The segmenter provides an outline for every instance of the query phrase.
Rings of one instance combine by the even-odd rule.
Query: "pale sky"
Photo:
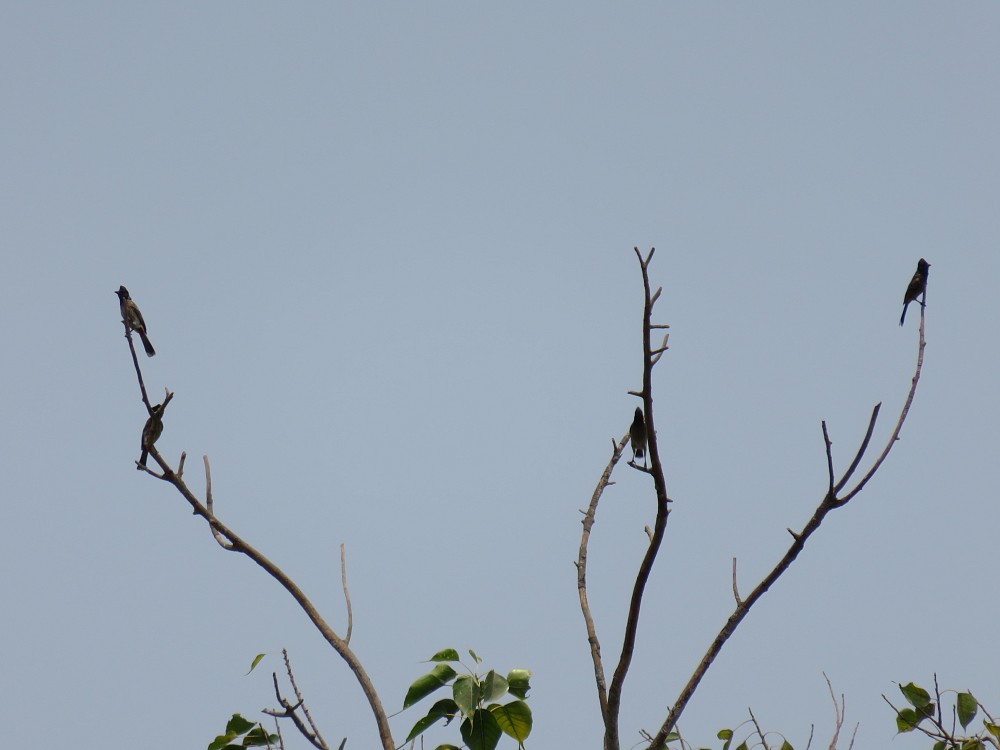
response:
[[[896,680],[970,690],[999,711],[996,502],[1000,155],[1000,5],[904,1],[876,3],[310,3],[5,3],[0,11],[0,234],[7,262],[0,278],[4,503],[0,699],[6,745],[204,748],[232,715],[275,705],[269,678],[285,646],[326,740],[357,749],[377,746],[376,728],[355,680],[282,589],[244,558],[222,551],[172,488],[134,470],[144,416],[113,292],[124,283],[142,308],[158,356],[142,362],[151,394],[175,391],[159,447],[172,462],[187,450],[189,482],[201,492],[200,456],[211,457],[217,514],[291,574],[342,632],[339,544],[347,544],[356,649],[391,712],[438,648],[476,649],[490,667],[533,669],[534,748],[600,748],[603,734],[574,573],[581,515],[616,438],[629,427],[640,381],[641,280],[632,247],[657,247],[651,278],[663,288],[657,319],[672,326],[671,347],[654,374],[657,427],[675,511],[647,595],[621,721],[624,748],[655,729],[732,607],[730,559],[738,557],[741,590],[750,591],[813,512],[827,485],[820,420],[827,419],[840,469],[850,460],[875,402],[884,403],[875,443],[880,450],[902,405],[917,356],[917,309],[898,327],[903,292],[920,256],[931,262],[924,374],[900,441],[865,493],[830,518],[726,646],[680,723],[698,747],[753,713],[799,748],[829,738],[833,715],[822,672],[847,699],[847,724],[861,723],[855,748],[926,747],[920,738],[899,738],[880,694],[897,695]],[[620,464],[590,543],[590,594],[606,658],[612,665],[654,501],[648,478]],[[417,707],[392,720],[398,742],[421,714]],[[457,741],[455,726],[429,734],[429,743]],[[270,657],[244,677],[257,652]]]

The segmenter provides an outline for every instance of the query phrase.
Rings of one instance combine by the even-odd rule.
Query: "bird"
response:
[[[137,470],[141,470],[141,468],[146,466],[149,449],[153,446],[162,433],[163,427],[162,417],[164,409],[164,404],[157,404],[152,407],[150,414],[143,428],[141,439],[141,455],[138,462],[141,466],[137,466]]]
[[[928,276],[928,272],[930,265],[927,261],[921,258],[918,262],[916,271],[913,276],[908,285],[904,297],[904,306],[900,321],[900,327],[904,324],[905,316],[907,309],[909,303],[916,300],[920,296],[925,293]]]
[[[645,423],[643,413],[640,407],[636,407],[635,416],[630,428],[631,447],[633,451],[633,462],[638,458],[643,458],[645,467],[646,461],[645,457],[647,442],[647,436]]]
[[[144,349],[148,357],[155,356],[156,352],[147,336],[145,323],[141,312],[136,304],[131,298],[128,291],[125,286],[120,286],[119,290],[115,292],[118,296],[120,301],[120,309],[123,320],[129,329],[136,331],[140,337],[142,341]]]

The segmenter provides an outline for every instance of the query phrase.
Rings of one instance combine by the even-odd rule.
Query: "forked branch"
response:
[[[897,440],[913,400],[921,372],[925,345],[925,326],[924,309],[922,306],[917,360],[909,391],[898,420],[884,449],[868,471],[855,487],[842,496],[838,496],[863,458],[870,442],[881,405],[874,408],[866,434],[854,459],[840,480],[829,489],[809,520],[800,532],[790,532],[794,540],[783,557],[744,600],[737,599],[735,608],[711,644],[689,680],[670,709],[661,728],[650,744],[651,750],[659,750],[664,747],[667,735],[673,729],[700,682],[726,642],[754,605],[792,564],[811,535],[817,530],[828,513],[845,505],[860,492],[882,464]],[[832,465],[831,445],[824,426],[828,468]]]
[[[204,460],[206,477],[206,503],[202,503],[188,487],[182,476],[184,453],[177,471],[173,470],[154,445],[148,445],[148,453],[161,469],[160,473],[146,469],[148,473],[172,485],[190,505],[194,514],[204,518],[215,539],[225,550],[244,554],[262,568],[283,587],[289,592],[323,637],[346,663],[355,676],[373,712],[383,750],[396,750],[387,716],[371,680],[345,638],[341,638],[320,614],[311,601],[293,580],[280,568],[263,554],[219,520],[215,512],[212,490],[210,466],[206,455]],[[152,409],[149,404],[131,336],[127,336],[144,402],[152,414]],[[344,579],[346,599],[346,579]]]
[[[633,657],[643,594],[664,535],[669,513],[669,499],[658,449],[652,406],[651,374],[653,367],[667,349],[667,333],[659,347],[654,350],[651,343],[651,331],[669,328],[664,324],[653,324],[652,309],[663,289],[651,290],[647,269],[656,249],[651,249],[645,259],[635,247],[642,275],[644,292],[643,329],[642,390],[632,394],[642,397],[646,436],[646,449],[652,465],[648,469],[629,464],[652,476],[657,499],[656,518],[651,532],[647,529],[649,543],[640,565],[632,591],[620,657],[610,682],[607,686],[599,642],[587,597],[586,582],[587,547],[599,500],[629,439],[628,432],[614,447],[612,457],[600,478],[583,521],[584,527],[577,564],[579,596],[587,630],[605,733],[604,746],[606,750],[620,750],[619,719],[622,689]]]

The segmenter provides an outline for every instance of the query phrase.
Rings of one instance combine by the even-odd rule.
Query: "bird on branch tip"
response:
[[[927,261],[921,258],[918,262],[916,271],[909,283],[904,296],[904,306],[900,321],[900,327],[904,324],[908,304],[912,302],[925,293],[930,265]]]
[[[153,405],[151,413],[144,426],[141,438],[141,455],[139,461],[142,467],[146,466],[149,450],[155,443],[162,433],[163,427],[162,417],[164,409],[164,403]],[[138,466],[136,470],[141,470]]]
[[[135,302],[132,300],[127,289],[123,285],[115,292],[118,296],[120,301],[120,309],[123,321],[125,322],[129,329],[133,330],[140,336],[146,354],[150,357],[155,356],[156,352],[147,336],[146,327],[142,314]]]

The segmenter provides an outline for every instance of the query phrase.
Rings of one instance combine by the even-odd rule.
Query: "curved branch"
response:
[[[144,438],[142,446],[161,468],[162,473],[158,474],[137,461],[138,466],[149,474],[173,485],[191,506],[195,514],[200,516],[207,522],[214,537],[223,549],[244,554],[262,568],[290,593],[320,633],[351,669],[368,701],[375,718],[383,750],[394,750],[395,746],[385,710],[370,678],[356,655],[349,647],[348,640],[340,637],[327,623],[310,600],[294,581],[278,566],[220,521],[215,514],[212,492],[212,482],[210,466],[207,456],[204,457],[206,484],[206,504],[201,503],[183,480],[183,466],[186,455],[182,453],[178,470],[173,471],[151,441],[147,447]],[[153,411],[149,402],[128,322],[123,320],[125,330],[144,404],[152,417]],[[174,395],[167,389],[167,397],[158,408],[162,411]],[[346,570],[343,574],[345,596],[351,609],[346,584]],[[351,626],[349,613],[348,635]]]
[[[925,309],[922,305],[920,319],[918,352],[916,368],[911,381],[911,385],[908,395],[889,441],[883,451],[870,469],[854,488],[841,500],[841,504],[845,504],[862,490],[862,489],[873,476],[884,461],[897,440],[914,398],[917,386],[921,373],[926,342],[925,337],[925,318],[924,313]]]
[[[595,522],[597,506],[605,488],[611,484],[610,476],[630,439],[628,431],[617,444],[612,440],[613,448],[612,457],[604,470],[592,495],[591,501],[582,521],[583,529],[577,563],[577,582],[581,608],[585,622],[593,662],[602,718],[607,723],[607,695],[605,674],[600,649],[600,644],[589,603],[586,585],[586,577],[588,546],[591,530]]]
[[[348,645],[328,624],[311,601],[299,587],[282,569],[220,521],[216,515],[200,502],[183,480],[170,467],[155,448],[151,447],[150,454],[160,466],[163,472],[160,478],[174,486],[192,508],[193,513],[205,519],[216,538],[221,537],[228,545],[225,549],[246,555],[264,570],[288,591],[323,637],[346,663],[355,676],[374,714],[383,750],[394,750],[395,746],[389,725],[388,718],[373,684],[357,656]]]
[[[347,624],[346,633],[344,639],[345,644],[349,644],[351,638],[353,627],[353,617],[352,606],[348,587],[346,571],[346,560],[345,543],[340,545],[342,587],[346,604]]]

